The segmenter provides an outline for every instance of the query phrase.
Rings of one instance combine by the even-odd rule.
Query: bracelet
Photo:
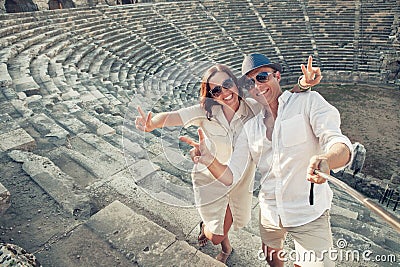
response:
[[[298,78],[298,82],[297,84],[301,92],[302,91],[306,91],[311,89],[311,86],[307,86],[305,87],[300,84],[301,79],[305,76],[303,75],[302,75]]]

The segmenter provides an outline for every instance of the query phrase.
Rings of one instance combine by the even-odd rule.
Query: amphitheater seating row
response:
[[[106,99],[114,103],[127,103],[127,99],[110,88],[114,86],[145,97],[159,88],[145,88],[144,84],[160,73],[172,89],[197,84],[204,69],[215,62],[222,62],[231,66],[238,73],[243,55],[250,52],[260,52],[268,54],[273,61],[280,62],[285,70],[288,83],[294,82],[300,71],[299,65],[312,55],[323,70],[344,70],[380,74],[382,57],[380,51],[393,51],[397,46],[388,40],[399,12],[395,1],[382,2],[377,6],[372,6],[372,2],[358,2],[336,1],[334,6],[330,1],[317,1],[303,5],[297,1],[282,1],[278,4],[272,1],[233,2],[229,1],[186,1],[180,2],[159,3],[152,5],[136,5],[112,7],[101,6],[97,9],[78,9],[35,12],[34,16],[11,15],[7,14],[1,16],[0,64],[6,71],[2,76],[5,80],[12,81],[13,87],[17,93],[24,93],[28,96],[37,95],[52,97],[57,94],[76,95],[85,95],[84,99]],[[186,70],[190,64],[192,74]]]

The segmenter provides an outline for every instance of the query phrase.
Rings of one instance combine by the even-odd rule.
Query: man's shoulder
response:
[[[293,98],[298,99],[304,101],[322,101],[326,101],[325,99],[319,92],[315,91],[305,91],[307,92],[295,93],[291,93]]]

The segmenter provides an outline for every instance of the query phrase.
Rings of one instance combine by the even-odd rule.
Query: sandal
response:
[[[208,240],[204,233],[204,229],[205,225],[202,220],[200,223],[200,232],[198,236],[198,243],[200,247],[204,247],[207,244]]]
[[[229,253],[227,253],[221,250],[221,252],[214,258],[217,260],[225,264],[226,264],[226,263],[228,259],[231,255],[233,252],[233,247]]]

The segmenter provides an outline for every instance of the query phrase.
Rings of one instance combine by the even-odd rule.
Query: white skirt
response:
[[[201,164],[196,164],[193,169],[191,177],[193,185],[196,207],[204,223],[207,230],[217,235],[224,235],[224,221],[227,207],[229,204],[232,214],[234,231],[247,225],[251,218],[251,214],[253,191],[253,186],[255,170],[256,169],[254,164],[249,165],[239,182],[231,186],[226,186],[220,182]]]

